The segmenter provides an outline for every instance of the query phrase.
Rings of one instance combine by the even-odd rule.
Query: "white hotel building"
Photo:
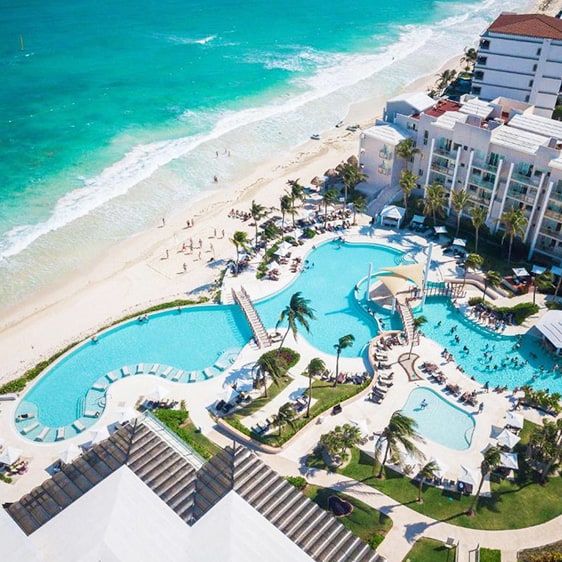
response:
[[[360,164],[369,178],[363,189],[369,197],[385,197],[394,185],[394,195],[399,194],[398,178],[406,163],[395,155],[395,149],[400,140],[409,137],[413,138],[420,152],[415,155],[411,170],[419,177],[419,188],[437,181],[449,191],[466,189],[471,196],[473,204],[485,208],[487,212],[486,224],[493,232],[501,228],[498,220],[504,211],[515,207],[520,208],[529,220],[523,241],[530,246],[529,258],[537,253],[559,262],[562,258],[562,123],[537,114],[535,108],[527,103],[501,98],[488,102],[469,95],[458,103],[447,100],[436,101],[423,94],[400,95],[388,101],[385,111],[384,120],[362,133],[360,143]]]
[[[537,114],[550,117],[560,94],[562,83],[562,21],[556,18],[539,14],[524,14],[502,13],[481,36],[478,49],[478,55],[473,76],[472,94],[476,95],[481,99],[489,101],[501,96],[520,101],[527,102],[535,106]]]

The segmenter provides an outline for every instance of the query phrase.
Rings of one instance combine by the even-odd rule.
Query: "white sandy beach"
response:
[[[320,175],[357,151],[359,132],[351,133],[341,127],[321,133],[321,141],[310,141],[290,152],[260,166],[253,174],[237,184],[228,187],[218,184],[219,189],[211,196],[165,219],[166,225],[161,227],[162,217],[154,217],[154,228],[118,244],[88,271],[77,271],[69,278],[60,281],[58,285],[38,294],[34,294],[14,308],[2,311],[0,326],[0,381],[5,382],[17,376],[70,343],[83,339],[116,319],[154,304],[178,298],[196,298],[219,275],[221,260],[234,257],[234,246],[228,241],[234,231],[245,229],[253,237],[254,228],[248,224],[227,216],[230,209],[248,210],[252,200],[269,207],[277,207],[288,180],[299,178],[306,186],[314,176]],[[353,107],[345,120],[345,125],[359,123],[364,128],[373,123],[376,117],[382,115],[382,105],[373,100],[366,100]],[[446,68],[459,68],[459,53],[431,75],[418,79],[405,89],[411,91],[424,91],[434,84],[437,73]],[[182,253],[181,248],[192,237],[195,247],[193,253]],[[551,4],[548,13],[555,14],[562,5],[562,0]],[[194,227],[186,229],[186,219],[195,219]],[[217,258],[211,268],[207,261],[212,257]],[[459,45],[453,48],[461,52],[463,46]],[[200,238],[204,247],[198,248]]]

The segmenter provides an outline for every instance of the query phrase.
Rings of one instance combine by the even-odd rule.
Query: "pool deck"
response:
[[[419,362],[427,361],[436,363],[452,383],[456,383],[465,391],[476,390],[484,408],[483,413],[477,413],[478,408],[460,405],[451,397],[443,393],[439,385],[429,382],[421,371],[421,380],[410,380],[397,361],[407,348],[395,345],[388,353],[394,376],[394,384],[381,404],[377,405],[362,396],[345,405],[342,413],[335,416],[323,415],[320,422],[310,423],[277,454],[258,453],[261,458],[281,474],[304,475],[311,483],[343,490],[391,516],[394,526],[377,551],[392,560],[402,560],[418,537],[425,536],[444,541],[450,536],[460,541],[461,549],[473,548],[477,545],[502,549],[502,560],[514,560],[514,552],[525,547],[538,546],[559,540],[562,516],[538,527],[513,531],[484,531],[467,529],[432,520],[409,509],[374,489],[332,473],[307,469],[302,462],[318,442],[320,435],[344,423],[365,422],[369,436],[382,430],[393,412],[403,406],[411,390],[419,386],[428,386],[475,418],[476,425],[471,446],[465,451],[454,451],[438,444],[427,442],[419,445],[426,457],[435,456],[449,466],[444,477],[456,480],[461,464],[471,469],[478,475],[482,449],[494,441],[489,437],[492,426],[504,427],[505,413],[512,407],[513,395],[509,392],[503,393],[485,392],[481,385],[459,372],[453,363],[445,363],[440,354],[442,349],[437,343],[422,337],[420,344],[412,352],[420,356]],[[109,386],[107,393],[107,407],[91,429],[113,425],[120,409],[134,407],[139,399],[161,386],[166,388],[174,400],[184,400],[194,423],[207,435],[222,445],[229,444],[232,439],[218,432],[209,410],[236,378],[245,378],[262,352],[253,344],[248,344],[234,363],[219,376],[192,384],[178,383],[149,375],[123,378]],[[11,485],[0,483],[0,497],[3,502],[15,501],[50,476],[47,470],[70,443],[81,445],[91,440],[90,430],[62,442],[50,443],[32,442],[20,435],[15,427],[14,414],[18,401],[0,402],[0,435],[7,445],[22,449],[24,458],[30,459],[28,472],[15,478]],[[278,411],[278,407],[307,388],[308,380],[301,374],[312,357],[321,357],[331,369],[335,364],[335,357],[318,351],[301,338],[295,342],[289,335],[286,344],[299,350],[302,360],[290,371],[295,380],[263,409],[248,420],[248,424],[259,423]],[[344,235],[349,242],[371,242],[390,245],[420,259],[426,250],[427,242],[422,236],[377,228],[372,230],[364,226]],[[223,293],[229,302],[230,287],[243,285],[254,300],[278,291],[292,281],[296,274],[290,272],[290,266],[280,266],[281,274],[279,282],[255,279],[256,259],[244,275],[226,278]],[[454,259],[443,254],[439,246],[434,245],[430,279],[437,282],[458,275]],[[340,358],[340,371],[363,372],[366,368],[362,358]],[[315,237],[313,242],[293,249],[292,256],[304,258],[313,245],[334,238],[333,233]],[[537,423],[543,418],[536,410],[521,410],[524,417]],[[467,286],[469,295],[482,293]],[[374,439],[366,441],[368,449],[374,447]],[[484,492],[489,491],[489,484],[485,483]],[[516,331],[526,331],[526,326]],[[518,302],[511,298],[508,303]]]

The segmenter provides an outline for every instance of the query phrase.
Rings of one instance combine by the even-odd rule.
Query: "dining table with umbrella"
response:
[[[518,457],[517,453],[500,453],[500,461],[499,466],[509,469],[513,469],[517,470],[519,467],[518,461]]]
[[[524,418],[521,414],[507,410],[506,414],[506,418],[505,425],[515,429],[519,429],[523,428],[524,422]]]
[[[463,465],[460,465],[460,471],[457,480],[457,489],[461,492],[468,494],[471,494],[474,486],[476,486],[478,482],[478,478],[472,470]]]
[[[497,435],[496,439],[499,444],[510,449],[511,449],[519,442],[521,438],[510,431],[506,429],[504,429]]]

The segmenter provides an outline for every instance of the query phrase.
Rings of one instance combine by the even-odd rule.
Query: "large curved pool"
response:
[[[470,447],[475,426],[475,422],[472,416],[442,397],[430,388],[419,387],[411,391],[402,410],[404,414],[417,422],[417,430],[420,435],[435,442],[455,450],[465,450]]]

